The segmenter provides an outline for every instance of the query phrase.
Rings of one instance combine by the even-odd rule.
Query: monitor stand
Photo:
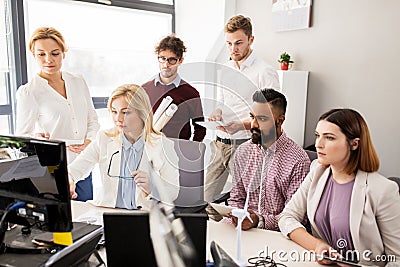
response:
[[[58,246],[53,244],[39,244],[35,242],[36,236],[40,236],[46,232],[36,228],[32,228],[28,229],[26,227],[19,225],[12,225],[9,230],[6,231],[3,241],[2,245],[3,249],[3,253],[29,254],[47,253],[51,253],[57,250],[62,249],[62,246]]]
[[[13,210],[7,210],[9,211],[5,211],[1,214],[0,225],[0,254],[4,253],[5,251],[6,246],[4,240],[9,227],[9,225],[8,221],[9,221],[11,217],[13,222],[18,222],[19,225],[29,226],[29,222],[24,218],[17,216],[15,211]]]
[[[90,232],[79,238],[71,245],[66,247],[53,244],[48,246],[45,245],[41,246],[36,245],[32,241],[37,239],[38,236],[51,236],[52,233],[39,230],[33,227],[30,234],[23,234],[22,231],[23,226],[18,225],[7,231],[4,240],[4,253],[0,254],[0,266],[20,266],[24,267],[37,266],[78,266],[78,264],[88,261],[93,253],[100,265],[104,263],[96,249],[97,245],[103,234],[103,230],[102,226],[92,225],[83,226],[84,223],[76,223],[75,238],[78,231],[78,236],[84,232]]]

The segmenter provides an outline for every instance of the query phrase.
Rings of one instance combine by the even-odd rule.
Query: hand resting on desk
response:
[[[248,209],[249,214],[253,222],[250,221],[247,217],[243,220],[242,225],[242,230],[248,230],[257,227],[259,220],[258,215],[253,211],[250,209]],[[235,227],[237,227],[238,222],[238,218],[232,215],[230,212],[228,217],[232,219],[231,220]]]

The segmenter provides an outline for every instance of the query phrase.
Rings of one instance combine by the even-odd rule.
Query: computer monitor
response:
[[[161,222],[158,220],[152,222],[154,226],[151,231],[149,212],[136,211],[131,213],[104,213],[103,217],[106,249],[107,253],[107,266],[113,267],[114,266],[133,265],[137,262],[146,262],[146,266],[157,266],[157,262],[165,263],[158,266],[180,266],[176,261],[180,261],[181,265],[188,266],[205,266],[206,262],[206,247],[207,215],[199,213],[187,214],[177,214],[175,219],[171,218],[173,222],[161,215],[165,220]],[[184,227],[186,231],[180,231],[180,235],[176,236],[172,229],[176,219],[181,219]],[[181,242],[187,242],[186,238],[190,238],[191,243],[187,244],[179,244]],[[193,253],[188,255],[187,250],[194,249]],[[172,255],[176,258],[171,259]],[[183,245],[185,248],[180,247]]]
[[[66,147],[65,142],[50,140],[43,140],[32,138],[0,135],[0,215],[13,206],[10,216],[6,220],[11,223],[39,227],[43,230],[53,232],[70,232],[72,229],[72,221],[69,186],[67,170]]]

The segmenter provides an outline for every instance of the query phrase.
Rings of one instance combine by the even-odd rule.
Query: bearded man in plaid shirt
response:
[[[309,171],[310,161],[304,149],[288,137],[282,129],[282,123],[284,122],[287,103],[284,95],[272,89],[265,89],[254,92],[253,97],[252,113],[250,113],[252,138],[238,147],[234,156],[233,181],[233,187],[230,193],[229,205],[240,208],[244,208],[246,199],[248,196],[248,210],[253,223],[247,218],[243,219],[242,229],[247,230],[254,227],[279,231],[278,222],[279,216],[287,202],[296,191]],[[230,222],[237,226],[237,218],[231,215],[222,222]]]

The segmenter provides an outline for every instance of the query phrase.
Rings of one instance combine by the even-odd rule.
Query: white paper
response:
[[[92,208],[87,210],[89,211],[76,218],[74,218],[74,221],[77,222],[84,222],[90,224],[100,225],[103,226],[103,215],[104,211],[98,209]]]
[[[172,117],[177,110],[178,110],[178,106],[176,104],[172,104],[166,109],[165,113],[167,116]]]
[[[300,0],[302,1],[294,0],[289,1],[285,0],[274,0],[272,7],[272,26],[275,31],[283,31],[296,30],[310,28],[311,8],[311,0]]]
[[[161,116],[171,103],[172,103],[173,99],[169,96],[168,96],[163,99],[158,108],[154,113],[153,118],[153,124],[157,124],[156,123]]]
[[[0,177],[0,182],[6,182],[10,181],[14,179],[16,180],[33,177],[40,177],[44,176],[47,170],[47,167],[41,166],[39,160],[37,156],[33,156],[7,162],[6,164],[2,163],[3,164],[1,168],[5,167],[0,170],[0,173],[3,173]],[[5,168],[10,168],[6,172],[2,172],[7,169]]]
[[[63,140],[66,144],[66,146],[75,145],[80,145],[84,144],[84,139],[65,139]]]
[[[227,217],[230,212],[234,209],[236,209],[236,207],[228,206],[221,204],[214,203],[210,203],[211,206],[222,216],[223,216]]]
[[[206,128],[210,130],[217,130],[216,126],[226,126],[226,124],[224,122],[220,121],[206,121],[202,122],[197,122],[195,123]]]
[[[173,104],[171,104],[162,114],[155,124],[154,123],[154,128],[159,131],[161,131],[163,128],[168,122],[172,117],[177,110],[178,109],[177,105]]]

